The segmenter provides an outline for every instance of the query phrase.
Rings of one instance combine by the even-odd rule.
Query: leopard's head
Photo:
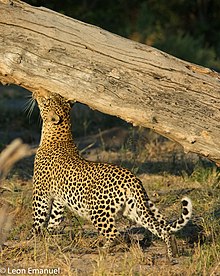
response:
[[[33,98],[37,101],[41,116],[44,124],[55,125],[61,124],[62,122],[67,120],[70,116],[70,112],[72,105],[70,101],[58,94],[49,92],[34,92],[33,94]]]

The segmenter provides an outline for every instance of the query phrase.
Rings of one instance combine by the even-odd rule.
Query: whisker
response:
[[[32,103],[33,99],[31,98],[30,98],[25,102],[24,106],[24,110],[26,113]]]
[[[31,97],[32,98],[28,99],[24,106],[24,109],[23,109],[26,114],[27,112],[27,116],[29,119],[30,120],[32,114],[35,106],[35,99],[34,99]]]

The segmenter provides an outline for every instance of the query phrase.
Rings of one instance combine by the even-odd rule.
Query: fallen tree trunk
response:
[[[220,130],[220,80],[219,75],[211,70],[183,61],[151,47],[123,38],[91,25],[83,23],[47,9],[33,7],[20,1],[0,0],[0,81],[4,84],[13,83],[33,91],[45,90],[56,92],[70,99],[76,100],[102,112],[115,115],[135,125],[139,125],[153,129],[164,136],[176,141],[182,145],[186,152],[190,151],[201,154],[220,164],[220,142],[219,138]]]

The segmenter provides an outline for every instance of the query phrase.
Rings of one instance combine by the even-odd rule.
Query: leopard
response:
[[[88,160],[82,157],[78,150],[73,138],[70,114],[74,101],[69,100],[57,93],[45,91],[40,92],[34,92],[32,98],[38,105],[42,122],[41,136],[39,146],[37,150],[34,163],[33,184],[32,211],[33,222],[32,229],[33,235],[39,234],[45,228],[50,234],[59,226],[64,217],[65,208],[69,209],[73,214],[83,217],[91,222],[99,234],[103,236],[105,241],[104,248],[109,248],[120,235],[116,225],[116,219],[121,215],[133,221],[140,226],[148,230],[166,243],[166,255],[170,261],[175,257],[176,251],[173,244],[173,234],[183,228],[190,221],[192,214],[192,203],[189,197],[185,196],[181,201],[182,209],[181,216],[172,222],[169,222],[150,199],[140,179],[128,169],[114,164],[101,162],[96,162]]]

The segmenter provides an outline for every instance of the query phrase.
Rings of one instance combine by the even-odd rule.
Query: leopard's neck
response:
[[[40,146],[45,145],[51,144],[55,144],[59,145],[61,143],[66,142],[72,144],[74,144],[74,141],[72,135],[70,122],[69,124],[63,122],[57,125],[50,124],[46,124],[43,122],[42,130],[41,135]]]

